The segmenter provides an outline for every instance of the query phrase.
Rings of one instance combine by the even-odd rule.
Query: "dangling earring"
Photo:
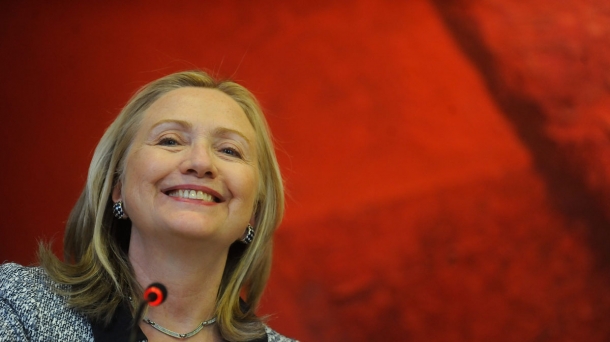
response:
[[[243,237],[240,241],[245,244],[250,244],[253,240],[255,236],[255,231],[253,227],[252,227],[249,223],[246,228],[245,237]]]
[[[127,219],[127,215],[125,214],[123,206],[123,202],[119,200],[115,204],[114,202],[113,208],[112,206],[114,216],[118,219]]]

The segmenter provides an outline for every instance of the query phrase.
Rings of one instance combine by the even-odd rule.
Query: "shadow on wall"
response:
[[[514,50],[521,49],[525,52],[519,55],[520,59],[511,63],[524,65],[548,51],[540,51],[536,46],[549,39],[558,46],[567,46],[571,44],[569,32],[562,31],[558,24],[567,10],[576,13],[574,20],[578,19],[579,8],[591,9],[592,4],[573,1],[563,4],[567,8],[547,8],[536,3],[521,8],[508,4],[497,4],[490,8],[481,2],[453,1],[434,0],[435,5],[447,26],[463,51],[477,68],[484,79],[491,95],[533,157],[535,170],[545,182],[550,200],[558,214],[564,216],[574,224],[580,224],[586,227],[591,249],[595,252],[597,264],[603,272],[610,273],[610,216],[607,204],[610,197],[610,187],[604,188],[602,184],[610,184],[610,173],[606,172],[600,176],[606,180],[593,185],[589,177],[600,169],[599,164],[610,156],[610,135],[606,134],[604,140],[598,143],[606,148],[599,150],[589,144],[587,135],[582,135],[582,141],[574,142],[549,135],[549,126],[562,125],[580,135],[579,121],[572,124],[562,122],[565,103],[557,103],[543,107],[544,98],[528,90],[544,85],[535,84],[528,87],[528,83],[552,82],[552,79],[540,79],[504,62],[514,57]],[[556,58],[561,60],[561,65],[544,65],[540,73],[551,75],[563,73],[567,79],[571,74],[570,69],[580,69],[581,59],[595,56],[584,56],[575,60],[566,52]],[[492,44],[487,44],[486,40],[506,34],[509,30],[515,35],[530,38],[527,42],[519,44],[507,39],[500,44],[509,45],[500,51]],[[528,25],[532,12],[540,18],[546,18],[548,22],[544,28]],[[584,50],[596,55],[600,49],[608,50],[610,43],[600,46],[589,40],[583,43],[593,45]],[[596,85],[604,97],[610,97],[610,88],[603,80]],[[596,118],[597,112],[582,110],[573,116]],[[556,92],[576,92],[572,83],[567,83],[567,89],[549,89]],[[589,136],[595,136],[599,127],[589,127]],[[607,4],[598,1],[598,7],[610,9]],[[606,33],[610,32],[605,20],[598,24],[606,26]],[[546,30],[554,31],[552,35],[543,35]],[[567,50],[557,47],[556,54]],[[605,57],[610,64],[610,54]]]
[[[475,123],[468,122],[468,108],[453,108],[451,96],[438,91],[436,100],[446,103],[444,110],[463,117],[445,126],[437,113],[435,127],[449,136],[473,123],[477,129],[452,141],[441,141],[448,150],[451,144],[474,139],[479,145],[510,144],[512,138],[529,157],[532,163],[505,168],[501,173],[471,171],[471,177],[448,180],[440,175],[418,178],[423,185],[404,189],[401,195],[357,205],[348,210],[284,227],[277,241],[278,255],[290,255],[292,261],[275,266],[283,284],[272,282],[271,290],[289,297],[282,289],[297,289],[300,298],[287,311],[298,311],[302,321],[286,324],[311,340],[466,341],[606,341],[610,336],[606,318],[610,311],[610,243],[608,170],[608,122],[597,112],[575,102],[571,115],[581,119],[565,122],[565,103],[556,97],[580,98],[571,82],[550,86],[557,76],[569,79],[583,70],[580,59],[561,55],[562,45],[585,44],[591,58],[603,59],[604,63],[592,63],[578,80],[595,82],[587,88],[598,97],[589,100],[604,104],[610,95],[605,79],[591,79],[602,65],[610,65],[610,52],[599,58],[597,51],[608,51],[609,41],[579,41],[557,27],[567,12],[576,17],[573,22],[586,21],[580,8],[589,6],[572,0],[555,10],[536,4],[485,3],[480,1],[433,1],[437,15],[488,91],[487,96],[497,107],[497,112],[478,111]],[[401,128],[406,141],[424,129],[429,139],[411,147],[406,159],[424,149],[434,159],[431,147],[437,144],[432,127],[420,124]],[[489,140],[483,131],[498,129],[487,122],[489,115],[500,115],[511,136],[498,135]],[[525,66],[550,55],[561,62],[537,65],[543,69],[533,76]],[[450,77],[459,73],[433,56],[427,57]],[[448,160],[442,167],[457,175],[463,165]],[[430,27],[422,27],[432,42],[443,43]],[[476,92],[467,80],[460,79],[452,85]],[[610,14],[596,17],[609,38],[607,24]],[[555,49],[540,51],[550,33]],[[407,162],[397,167],[405,169],[405,178],[416,164]],[[483,164],[495,162],[474,147]],[[410,6],[408,10],[431,16],[419,6]],[[432,106],[412,115],[433,114]],[[555,135],[557,127],[575,134]],[[599,121],[600,125],[583,126],[582,121]],[[519,151],[506,156],[514,161]],[[357,174],[351,178],[355,185],[360,181]],[[425,54],[425,48],[409,52]],[[541,22],[547,23],[543,29],[535,25]],[[599,7],[610,8],[598,1]],[[582,134],[587,127],[591,134]]]

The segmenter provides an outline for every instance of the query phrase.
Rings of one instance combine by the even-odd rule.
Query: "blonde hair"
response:
[[[284,194],[283,185],[270,134],[265,118],[255,97],[244,87],[231,81],[219,81],[202,71],[187,71],[169,75],[152,82],[140,89],[130,100],[104,134],[95,150],[89,170],[86,185],[68,219],[64,239],[64,262],[60,261],[47,247],[41,246],[39,253],[40,262],[50,276],[59,283],[70,285],[67,292],[69,304],[95,321],[109,322],[117,307],[129,296],[139,296],[142,290],[135,279],[127,257],[129,234],[131,225],[128,220],[116,220],[112,214],[111,191],[121,177],[126,156],[146,109],[159,98],[170,91],[184,87],[199,87],[216,89],[228,95],[240,105],[255,130],[258,154],[259,184],[255,212],[256,239],[249,245],[234,243],[230,248],[216,303],[217,324],[224,339],[231,341],[248,340],[265,335],[263,322],[255,314],[270,272],[272,253],[272,235],[282,219],[284,208]],[[240,307],[240,295],[244,289],[246,305]]]

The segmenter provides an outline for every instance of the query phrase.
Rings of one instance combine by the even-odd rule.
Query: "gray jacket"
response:
[[[79,341],[95,341],[91,325],[87,318],[68,306],[66,298],[59,295],[53,290],[61,287],[54,283],[41,267],[26,267],[10,263],[0,265],[0,341],[14,342],[23,341]],[[285,337],[267,327],[267,341],[272,342],[293,342],[294,340]]]

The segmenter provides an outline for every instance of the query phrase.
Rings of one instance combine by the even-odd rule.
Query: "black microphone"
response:
[[[166,287],[162,284],[156,282],[149,285],[144,292],[143,296],[143,300],[138,306],[131,330],[129,341],[132,342],[136,342],[136,334],[137,328],[139,323],[142,318],[143,312],[147,305],[153,306],[157,306],[161,304],[166,300],[167,296],[167,291]]]

